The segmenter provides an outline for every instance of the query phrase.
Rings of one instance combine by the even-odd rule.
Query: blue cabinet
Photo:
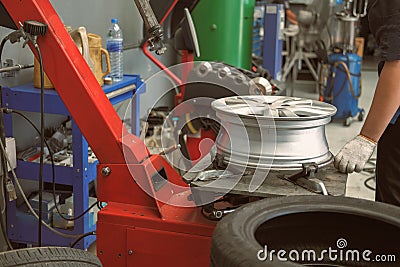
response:
[[[77,125],[72,119],[72,140],[73,162],[72,167],[55,165],[55,180],[56,184],[73,186],[73,196],[74,214],[79,215],[89,207],[89,186],[96,178],[96,168],[97,162],[88,162],[88,144]],[[113,105],[117,104],[125,100],[132,99],[132,133],[139,134],[139,104],[140,94],[145,91],[145,86],[138,75],[125,75],[123,80],[112,85],[104,85],[103,89]],[[37,219],[23,211],[16,205],[16,201],[7,203],[7,216],[8,234],[11,241],[19,243],[32,244],[37,243]],[[2,88],[3,106],[14,110],[30,112],[40,112],[40,90],[34,88],[32,84],[11,88]],[[45,90],[45,113],[69,116],[68,111],[55,90]],[[19,179],[38,180],[39,168],[39,163],[17,160],[16,174]],[[96,226],[87,212],[82,218],[75,221],[73,230],[57,230],[67,234],[80,235],[95,230]],[[42,235],[43,245],[58,246],[69,246],[75,239],[62,237],[52,232],[43,226]],[[5,122],[6,136],[13,136],[12,115],[5,115]],[[75,247],[83,249],[87,249],[94,240],[96,236],[88,236],[79,242]],[[43,181],[48,183],[52,183],[51,165],[45,163]]]

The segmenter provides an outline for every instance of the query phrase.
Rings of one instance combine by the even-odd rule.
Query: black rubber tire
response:
[[[265,266],[277,267],[284,266],[300,266],[305,263],[309,266],[398,266],[400,259],[400,253],[396,245],[400,237],[400,208],[380,203],[364,200],[341,197],[315,196],[291,196],[285,197],[264,199],[244,206],[224,218],[218,223],[213,235],[210,260],[212,267],[242,267]],[[345,238],[348,243],[348,249],[359,249],[364,252],[367,247],[377,255],[395,255],[397,262],[380,265],[375,262],[362,261],[358,262],[332,262],[328,260],[320,262],[282,262],[278,260],[275,253],[272,261],[261,261],[257,259],[257,253],[267,245],[268,251],[284,249],[285,251],[314,249],[319,252],[330,247],[336,248],[339,238]]]
[[[4,252],[0,253],[0,266],[5,267],[23,266],[38,267],[44,266],[49,267],[75,267],[79,266],[88,267],[102,267],[100,260],[93,254],[82,250],[64,247],[42,247],[38,248],[30,248]]]

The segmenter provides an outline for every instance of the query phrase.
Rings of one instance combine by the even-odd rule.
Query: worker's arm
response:
[[[380,76],[371,108],[360,134],[345,145],[335,157],[334,166],[344,173],[352,173],[353,171],[360,172],[362,170],[374,151],[376,144],[394,116],[400,105],[400,60],[387,62],[386,61]]]
[[[381,51],[381,59],[385,64],[381,71],[380,76],[371,108],[360,134],[346,144],[335,157],[334,165],[342,172],[350,173],[354,171],[360,172],[373,153],[377,142],[380,138],[399,108],[400,104],[400,15],[400,0],[372,0],[369,5],[368,14],[370,30],[374,35]]]
[[[295,13],[294,13],[289,9],[287,9],[286,12],[286,16],[289,22],[290,22],[295,25],[298,25],[297,17]]]
[[[384,131],[400,106],[400,60],[395,60],[397,61],[386,62],[381,73],[370,110],[364,125],[360,133],[376,142],[380,139]]]

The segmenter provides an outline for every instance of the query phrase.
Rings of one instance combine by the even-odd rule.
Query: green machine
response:
[[[253,19],[255,0],[201,0],[193,11],[192,14],[198,37],[201,56],[195,60],[212,61],[221,61],[234,66],[250,70],[251,65]]]

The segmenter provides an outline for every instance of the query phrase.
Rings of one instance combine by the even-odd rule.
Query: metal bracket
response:
[[[239,207],[231,207],[223,209],[219,209],[215,208],[215,203],[211,203],[202,207],[202,212],[209,220],[218,221],[220,220],[225,216],[235,211]]]
[[[34,66],[33,64],[29,64],[25,65],[19,64],[14,65],[13,60],[11,59],[7,59],[3,62],[2,66],[4,66],[0,68],[1,77],[4,78],[11,77],[15,77],[17,71],[19,71],[23,69],[33,68]]]
[[[12,59],[7,59],[3,62],[2,63],[2,68],[6,68],[13,67],[14,65],[14,63]],[[16,71],[14,70],[15,71],[3,72],[2,73],[2,78],[15,77],[15,75]]]
[[[319,194],[325,195],[329,195],[324,183],[320,180],[315,177],[315,175],[318,171],[319,167],[316,163],[306,163],[308,164],[303,164],[303,169],[302,171],[291,176],[285,178],[285,179],[294,184],[304,188],[312,192]]]

